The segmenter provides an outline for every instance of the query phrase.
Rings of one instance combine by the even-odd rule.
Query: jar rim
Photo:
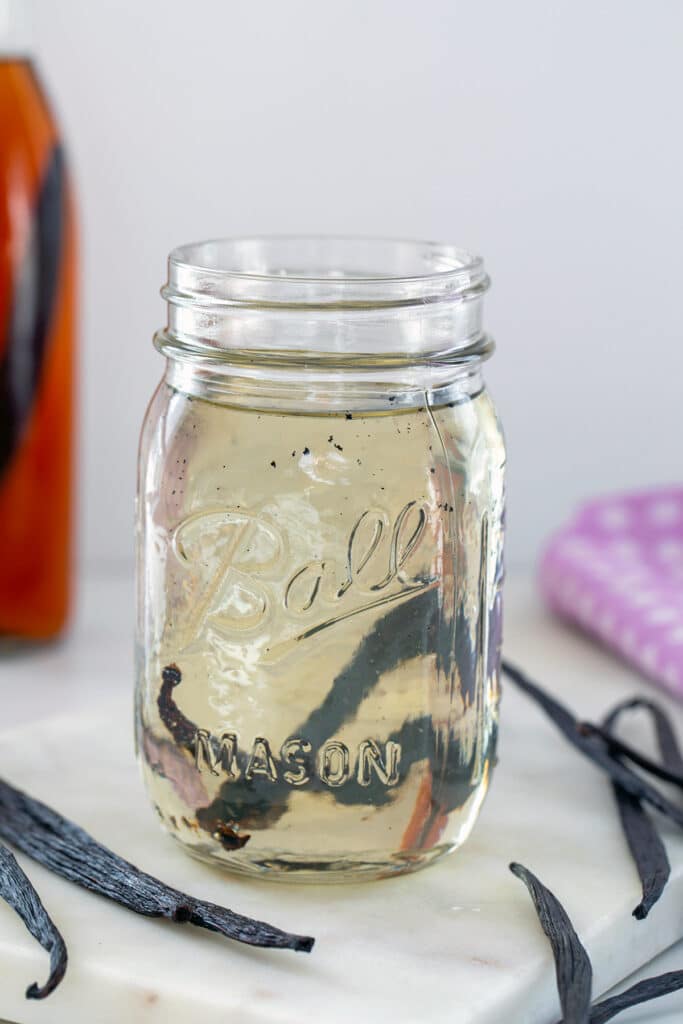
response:
[[[481,294],[489,285],[482,258],[465,249],[443,243],[396,238],[312,235],[258,235],[246,237],[221,238],[185,244],[172,249],[168,262],[168,283],[162,290],[163,297],[171,304],[280,306],[314,308],[347,307],[366,308],[409,305],[417,303],[460,301]]]
[[[257,362],[261,368],[283,366],[307,373],[321,366],[326,373],[355,369],[377,374],[384,368],[413,368],[440,363],[446,368],[487,358],[493,346],[482,325],[482,297],[490,283],[480,258],[463,249],[437,243],[346,236],[266,235],[193,243],[173,249],[168,261],[168,282],[161,292],[167,303],[167,327],[156,335],[157,348],[172,358],[206,358],[232,366]]]

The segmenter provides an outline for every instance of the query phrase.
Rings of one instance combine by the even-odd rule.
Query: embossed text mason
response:
[[[138,496],[137,746],[147,788],[164,827],[192,853],[241,872],[314,881],[377,877],[418,868],[461,845],[473,825],[488,785],[496,743],[501,604],[505,446],[482,376],[482,362],[493,349],[480,321],[487,280],[481,260],[451,246],[412,242],[291,237],[230,240],[193,244],[176,249],[169,259],[168,326],[155,337],[167,368],[148,410],[142,433]]]

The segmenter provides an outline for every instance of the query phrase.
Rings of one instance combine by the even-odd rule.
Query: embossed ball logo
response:
[[[179,658],[205,648],[208,634],[219,649],[233,639],[256,634],[277,621],[276,637],[259,651],[258,667],[274,665],[303,642],[357,615],[397,602],[438,585],[438,577],[424,572],[425,560],[416,558],[427,535],[427,506],[410,500],[395,515],[378,508],[365,509],[354,521],[347,536],[333,545],[337,555],[295,562],[291,537],[267,515],[234,508],[199,512],[185,519],[172,533],[171,551],[183,571],[186,599],[174,627]],[[261,779],[299,788],[316,778],[333,789],[353,779],[363,788],[374,780],[389,788],[399,782],[401,745],[392,739],[381,745],[373,738],[362,739],[351,748],[334,735],[316,748],[305,735],[290,736],[277,748],[263,735],[243,739],[231,729],[217,735],[185,719],[170,693],[182,678],[179,668],[166,667],[160,699],[162,718],[172,731],[179,730],[199,772],[222,776],[225,781]]]
[[[182,521],[172,533],[172,550],[178,562],[192,575],[193,589],[199,593],[180,629],[181,651],[198,639],[209,627],[227,635],[259,629],[276,608],[301,624],[301,628],[263,651],[262,662],[278,661],[295,644],[364,611],[394,602],[436,584],[436,576],[411,574],[409,562],[424,540],[427,521],[427,506],[410,500],[393,516],[381,509],[367,509],[357,518],[342,549],[346,551],[345,565],[334,558],[313,559],[288,571],[287,560],[290,545],[282,529],[266,516],[234,508],[198,513]]]

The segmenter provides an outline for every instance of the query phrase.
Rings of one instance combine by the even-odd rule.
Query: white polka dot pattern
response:
[[[572,523],[551,540],[541,562],[540,579],[542,591],[554,611],[577,624],[633,663],[644,673],[683,699],[683,489],[667,488],[659,491],[594,501],[582,507]]]

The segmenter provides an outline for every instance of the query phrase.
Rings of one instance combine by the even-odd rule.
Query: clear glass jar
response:
[[[489,784],[497,733],[504,493],[504,443],[480,368],[493,346],[481,327],[482,298],[488,284],[481,260],[449,246],[413,242],[311,238],[261,238],[200,243],[177,248],[169,258],[168,326],[155,337],[167,371],[148,409],[141,440],[138,505],[137,747],[148,792],[165,827],[191,853],[240,872],[290,880],[352,880],[413,870],[458,847],[470,832]]]

